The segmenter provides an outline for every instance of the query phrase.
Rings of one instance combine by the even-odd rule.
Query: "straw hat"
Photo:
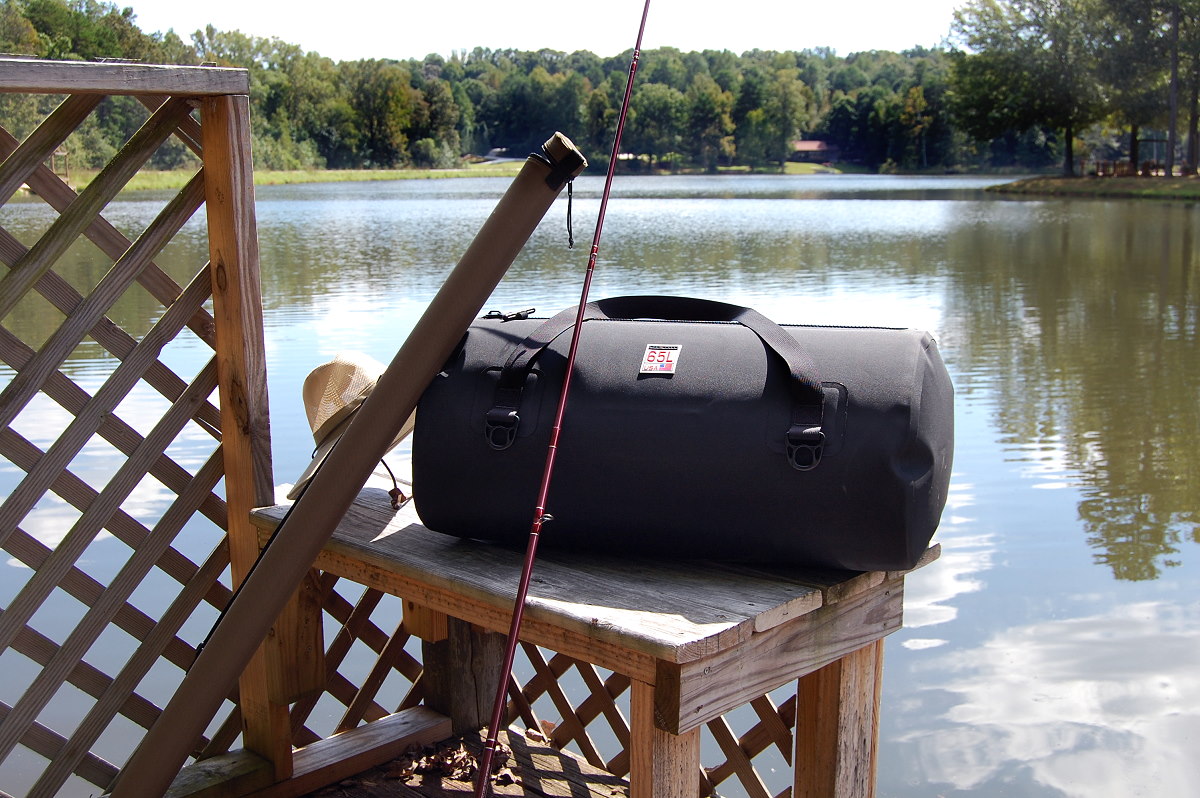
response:
[[[374,388],[385,367],[369,356],[358,352],[341,352],[334,356],[333,360],[318,366],[306,377],[302,389],[303,402],[316,445],[312,459],[287,495],[290,500],[297,499],[331,450],[349,426],[356,412]],[[391,451],[413,431],[415,414],[407,419],[386,451]]]

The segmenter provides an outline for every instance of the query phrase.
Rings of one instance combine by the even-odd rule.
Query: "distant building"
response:
[[[840,160],[840,149],[836,146],[823,141],[815,140],[797,140],[792,142],[793,152],[790,159],[794,161],[824,163]]]

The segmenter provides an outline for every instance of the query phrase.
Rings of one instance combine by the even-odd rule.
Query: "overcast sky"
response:
[[[293,0],[283,3],[254,0],[208,0],[199,3],[176,0],[118,0],[119,7],[132,6],[140,29],[148,33],[174,31],[184,39],[207,24],[260,37],[274,37],[339,61],[366,58],[420,58],[432,52],[445,56],[479,46],[490,48],[588,50],[600,56],[614,56],[634,46],[644,0],[611,0],[601,3],[497,3],[478,0],[382,2],[375,0]],[[852,52],[875,49],[900,51],[917,45],[936,46],[947,34],[954,9],[966,0],[823,0],[746,0],[730,3],[707,0],[652,0],[642,48],[673,46],[685,51],[711,49],[741,53],[749,49],[788,50],[829,47],[844,56]]]

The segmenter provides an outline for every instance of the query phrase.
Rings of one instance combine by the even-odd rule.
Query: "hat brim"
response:
[[[288,500],[295,501],[302,494],[304,489],[315,475],[329,454],[353,421],[356,414],[352,413],[343,420],[323,439],[314,452],[313,458],[298,478],[287,495]],[[415,412],[407,418],[398,434],[385,450],[385,454],[391,451],[413,432],[415,424]]]

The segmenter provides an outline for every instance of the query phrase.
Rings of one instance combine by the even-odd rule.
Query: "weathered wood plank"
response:
[[[786,618],[806,614],[820,605],[820,591],[812,586],[775,575],[768,577],[734,572],[713,563],[645,561],[547,551],[539,557],[528,597],[526,619],[547,621],[590,641],[610,643],[629,651],[675,662],[691,661],[745,642],[754,632],[757,621],[770,628]],[[354,572],[337,571],[348,578],[362,580],[369,569],[388,574],[461,601],[468,600],[510,611],[522,563],[521,552],[433,533],[421,526],[411,503],[398,512],[392,511],[383,492],[367,490],[354,503],[326,548]],[[283,509],[258,511],[262,523],[268,526],[282,516]]]
[[[656,716],[663,729],[673,731],[691,729],[807,673],[811,672],[891,633],[901,627],[903,584],[897,580],[884,583],[868,591],[756,636],[747,643],[695,663],[676,665],[661,662],[656,683]]]
[[[34,93],[163,94],[197,97],[210,95],[249,94],[249,79],[247,70],[234,68],[173,66],[55,61],[11,58],[0,58],[0,91]]]
[[[239,750],[207,758],[186,767],[179,773],[165,794],[163,798],[228,798],[232,796],[243,796],[270,785],[273,780],[271,763],[262,757],[250,751]]]
[[[240,584],[254,566],[259,554],[257,535],[249,522],[249,510],[273,500],[268,403],[257,234],[255,219],[248,97],[208,97],[202,101],[201,111],[211,275],[221,417],[231,569],[234,581]],[[261,646],[247,665],[239,682],[245,746],[273,761],[277,778],[286,778],[292,773],[291,736],[287,705],[270,701],[268,654]]]
[[[337,734],[296,751],[296,771],[289,781],[271,784],[271,764],[255,753],[243,750],[200,761],[183,769],[173,782],[164,798],[230,798],[234,796],[253,796],[257,798],[294,798],[357,774],[396,758],[411,746],[425,746],[449,738],[449,721],[424,708],[417,707],[390,715],[376,722]]]
[[[318,558],[316,567],[373,588],[416,601],[438,611],[467,620],[496,632],[507,632],[511,622],[511,607],[503,608],[457,595],[453,590],[433,588],[418,578],[403,576],[364,562],[358,554],[326,549]],[[560,625],[526,615],[522,629],[522,639],[581,660],[586,660],[605,668],[652,681],[656,672],[654,658],[647,654],[633,651],[616,644],[564,629]]]
[[[798,686],[794,797],[799,798],[874,798],[876,783],[876,763],[883,656],[883,640],[878,640],[800,679]]]
[[[279,783],[253,794],[254,798],[293,798],[396,758],[412,746],[424,747],[451,737],[450,720],[424,707],[414,707],[360,727],[331,736],[296,751],[293,777],[286,782]]]

